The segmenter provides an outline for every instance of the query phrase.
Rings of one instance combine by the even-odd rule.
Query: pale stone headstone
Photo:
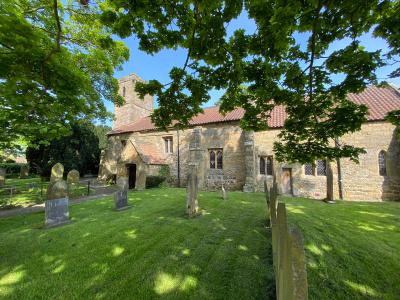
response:
[[[20,174],[19,178],[22,179],[23,179],[27,178],[29,174],[29,170],[27,165],[22,165],[24,166],[21,166],[20,170]]]
[[[51,172],[50,182],[55,182],[63,179],[64,167],[61,163],[57,163],[52,167]]]
[[[187,188],[186,195],[187,193],[186,206],[186,212],[189,218],[194,217],[198,214],[199,210],[198,205],[198,198],[197,200],[198,192],[198,181],[197,170],[197,166],[193,166],[188,175],[187,182]]]
[[[5,184],[6,174],[6,170],[4,168],[0,168],[0,186],[4,186]]]
[[[291,252],[291,258],[293,274],[293,299],[304,300],[308,300],[308,286],[304,247],[303,238],[299,229],[297,228],[290,228],[289,231],[290,248]]]
[[[49,183],[47,194],[47,199],[45,203],[45,221],[46,227],[51,227],[61,225],[69,222],[69,207],[68,190],[68,186],[65,180],[60,180],[58,181]]]
[[[222,184],[221,188],[222,192],[222,196],[223,200],[226,200],[224,201],[228,200],[228,195],[226,190],[223,184]]]
[[[68,172],[67,177],[67,183],[70,184],[75,184],[79,183],[80,176],[79,171],[75,170],[72,170]]]
[[[116,179],[116,184],[120,190],[127,191],[129,187],[129,182],[127,177],[123,176],[119,176],[117,180]]]

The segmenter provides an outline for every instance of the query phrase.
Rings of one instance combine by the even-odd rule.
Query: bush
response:
[[[19,176],[21,167],[27,164],[9,163],[0,163],[0,168],[4,168],[6,171],[6,173],[8,176],[17,175]]]
[[[166,178],[162,176],[147,176],[146,179],[146,185],[145,183],[146,188],[152,188],[159,187],[161,183],[163,183],[164,182]]]

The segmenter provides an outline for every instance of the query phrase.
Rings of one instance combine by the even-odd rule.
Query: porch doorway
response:
[[[292,174],[292,169],[290,168],[282,168],[281,179],[281,186],[282,194],[289,195],[293,195],[293,191]]]
[[[135,188],[136,180],[136,164],[129,164],[127,165],[128,181],[129,189],[133,189]]]

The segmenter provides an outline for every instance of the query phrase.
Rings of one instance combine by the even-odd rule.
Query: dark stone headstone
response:
[[[45,203],[45,221],[46,227],[52,227],[68,223],[70,222],[69,217],[69,201],[68,197],[64,197],[66,198],[63,198],[48,200]]]
[[[116,192],[114,196],[115,202],[115,209],[118,210],[123,210],[129,208],[128,203],[128,191],[126,190],[120,190]]]

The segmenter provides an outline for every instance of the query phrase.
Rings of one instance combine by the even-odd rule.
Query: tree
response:
[[[187,49],[187,57],[183,66],[173,68],[170,73],[171,83],[163,84],[155,80],[135,85],[141,97],[148,93],[157,96],[159,106],[152,115],[152,119],[160,128],[166,128],[176,119],[179,126],[186,126],[192,117],[202,111],[201,105],[209,100],[209,89],[225,89],[220,108],[222,114],[241,106],[246,111],[240,125],[247,130],[262,130],[267,128],[267,118],[275,105],[284,105],[288,116],[274,148],[278,160],[304,163],[323,158],[331,160],[345,156],[355,161],[364,150],[351,145],[334,143],[335,139],[345,134],[358,130],[366,119],[367,107],[350,102],[345,95],[360,92],[369,84],[377,84],[375,70],[384,63],[380,51],[369,51],[360,45],[360,37],[374,29],[376,34],[388,39],[391,47],[396,48],[398,39],[389,40],[385,33],[398,30],[398,14],[391,11],[399,5],[399,1],[358,0],[350,1],[316,0],[279,0],[183,1],[161,1],[109,1],[109,6],[103,10],[102,21],[123,38],[133,34],[140,40],[140,49],[151,54],[156,53],[162,49],[181,47]],[[239,16],[244,8],[255,23],[258,30],[249,35],[242,29],[237,30],[228,38],[226,28],[232,20]],[[341,49],[332,51],[331,46],[338,40],[348,43]],[[304,45],[299,36],[307,41]]]
[[[10,148],[14,140],[23,137],[29,143],[35,142],[44,143],[69,132],[71,123],[79,119],[91,120],[95,118],[104,119],[110,117],[102,100],[106,99],[121,104],[123,100],[118,94],[118,82],[113,76],[113,71],[128,59],[129,52],[123,42],[113,40],[110,30],[103,26],[99,19],[100,6],[93,0],[90,5],[83,5],[78,1],[68,1],[46,0],[0,0],[0,128],[0,148]]]
[[[101,151],[107,147],[107,133],[111,131],[112,129],[110,126],[102,124],[94,126],[94,132],[98,138],[99,140],[99,147]]]
[[[35,147],[29,146],[25,154],[32,170],[37,170],[40,175],[45,176],[50,176],[52,166],[59,162],[63,164],[66,172],[67,172],[73,169],[79,170],[80,174],[86,174],[88,173],[97,174],[100,154],[99,140],[95,133],[95,128],[91,123],[80,121],[71,124],[71,131],[70,135],[55,139],[46,145],[34,143]]]

